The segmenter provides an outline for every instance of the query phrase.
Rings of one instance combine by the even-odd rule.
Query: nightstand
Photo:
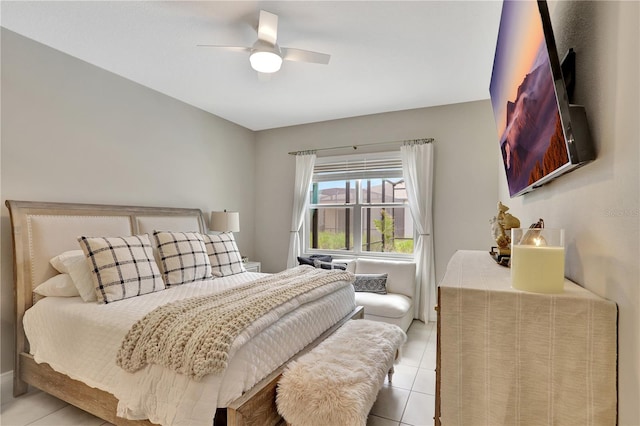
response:
[[[253,261],[248,261],[244,263],[244,266],[247,272],[261,272],[261,262]]]

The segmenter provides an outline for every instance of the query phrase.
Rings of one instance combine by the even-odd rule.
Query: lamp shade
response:
[[[229,212],[225,210],[221,212],[219,211],[211,211],[210,230],[214,231],[223,232],[240,232],[239,219],[239,212]]]

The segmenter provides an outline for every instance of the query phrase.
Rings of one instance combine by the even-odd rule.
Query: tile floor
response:
[[[402,358],[396,366],[392,384],[386,382],[381,390],[368,418],[367,426],[418,426],[433,425],[435,401],[435,372],[436,330],[435,323],[425,323],[414,321],[407,333],[408,339],[402,350]],[[3,401],[0,411],[0,425],[7,426],[109,426],[110,424],[51,396],[42,392],[34,391],[19,398]]]

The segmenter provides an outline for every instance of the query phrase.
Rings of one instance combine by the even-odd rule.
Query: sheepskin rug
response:
[[[276,401],[279,414],[292,426],[365,426],[368,415],[389,370],[393,365],[397,352],[406,339],[406,335],[399,326],[391,324],[361,319],[351,320],[315,348],[287,365],[278,384]]]

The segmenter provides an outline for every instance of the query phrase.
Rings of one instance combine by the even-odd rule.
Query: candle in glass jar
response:
[[[511,279],[513,288],[521,290],[539,293],[562,293],[564,286],[564,267],[565,261],[564,238],[562,230],[554,230],[560,232],[559,238],[549,234],[555,231],[549,229],[544,229],[535,232],[534,237],[526,238],[522,237],[512,240],[511,255]]]

